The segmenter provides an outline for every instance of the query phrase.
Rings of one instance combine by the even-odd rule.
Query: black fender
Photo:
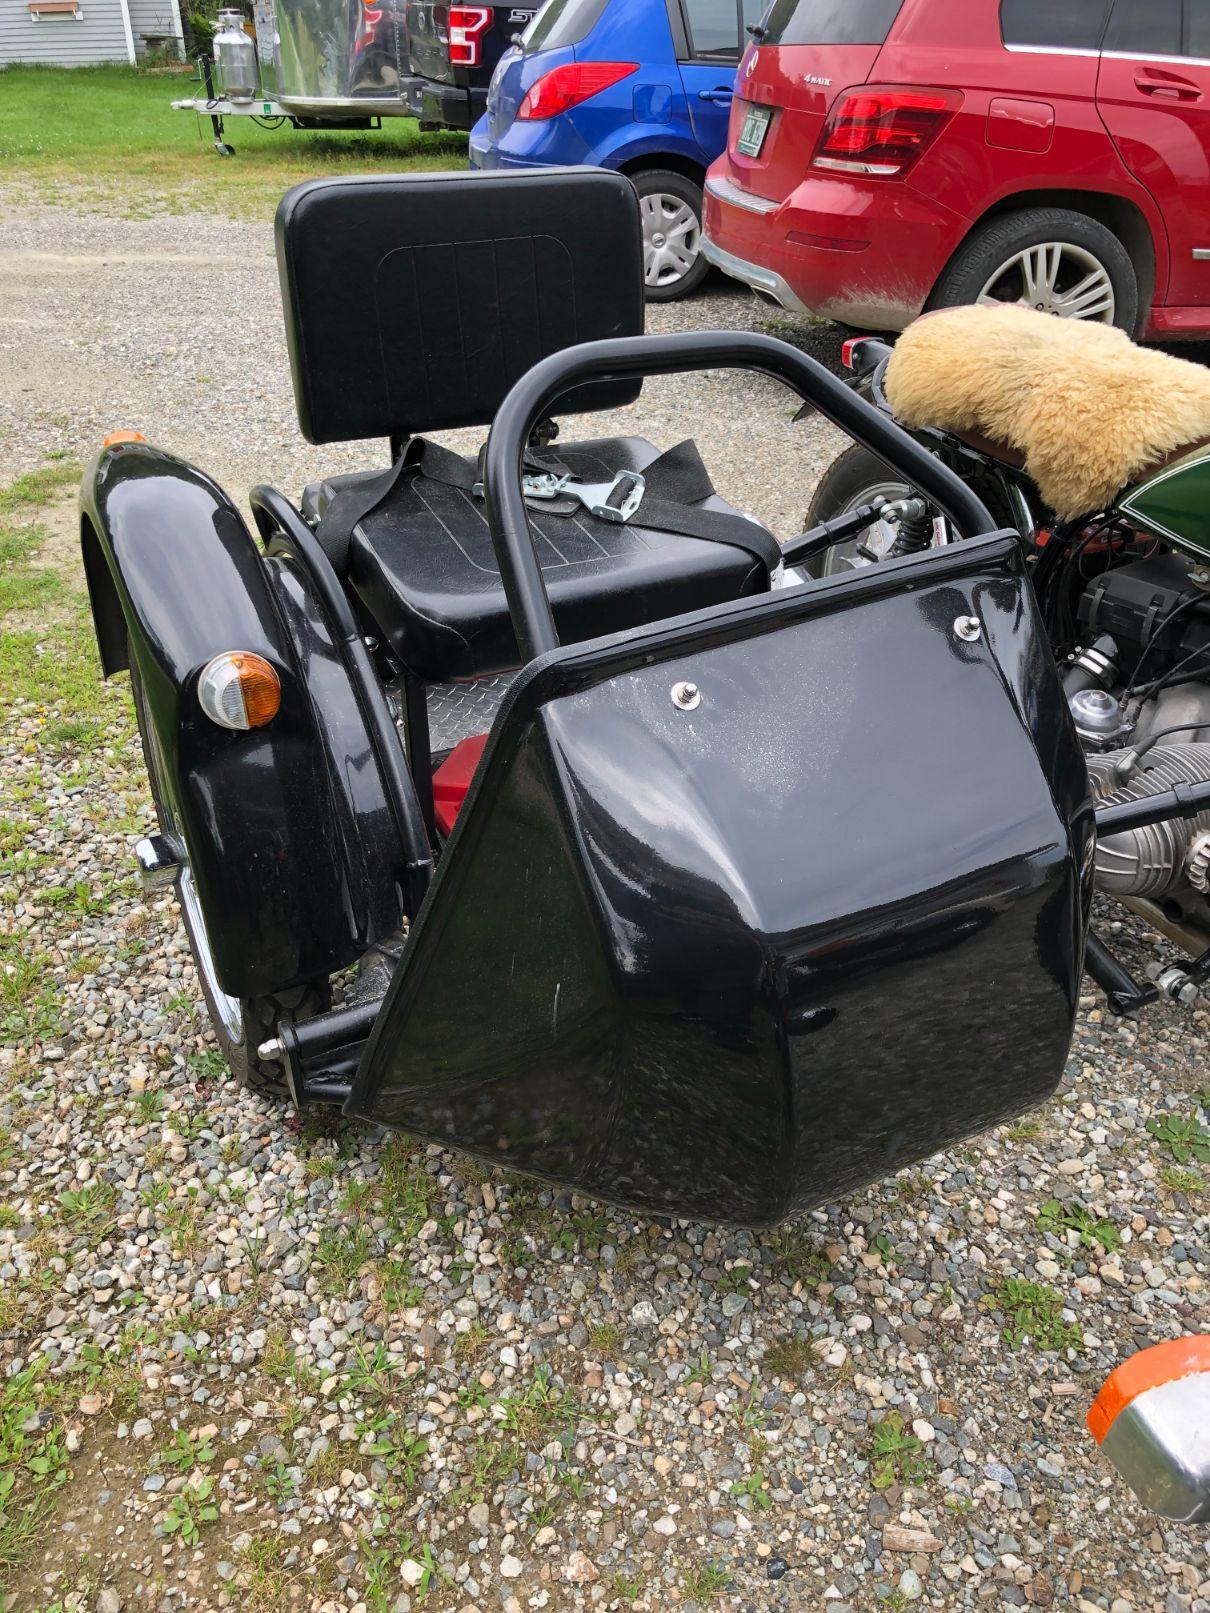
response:
[[[162,766],[162,784],[176,814],[206,923],[218,984],[233,997],[259,996],[334,973],[400,926],[405,875],[402,851],[383,780],[348,673],[306,577],[286,559],[265,560],[233,502],[213,480],[187,462],[145,443],[124,443],[103,450],[85,474],[81,491],[81,545],[102,666],[107,677],[136,660]],[[244,733],[221,729],[203,714],[196,698],[197,676],[214,654],[240,649],[265,657],[281,678],[282,707],[269,726]]]

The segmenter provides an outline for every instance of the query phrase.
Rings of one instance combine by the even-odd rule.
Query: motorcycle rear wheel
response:
[[[285,1102],[291,1097],[281,1062],[261,1060],[257,1050],[264,1041],[275,1038],[282,1019],[303,1020],[330,1008],[330,993],[327,980],[310,981],[281,992],[254,997],[236,998],[224,992],[217,980],[204,916],[187,863],[176,884],[177,900],[213,1032],[225,1060],[237,1080],[250,1091]],[[132,695],[141,745],[160,831],[180,846],[184,846],[169,797],[163,786],[163,765],[133,650],[129,654]]]
[[[866,448],[854,444],[838,457],[824,472],[812,498],[804,523],[804,530],[834,519],[879,497],[892,502],[907,497],[911,491],[907,483],[898,480],[885,464]],[[860,537],[841,542],[804,563],[799,569],[816,579],[851,570],[858,561],[857,547],[874,537],[873,548],[889,547],[895,532],[885,532],[886,543],[880,546],[877,540],[878,528],[888,528],[889,523],[878,522]]]

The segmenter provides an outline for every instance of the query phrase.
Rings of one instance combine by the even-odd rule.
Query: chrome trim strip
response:
[[[705,185],[705,190],[724,203],[758,214],[764,215],[776,211],[780,204],[776,202],[742,190],[724,177],[718,176],[708,176]]]
[[[1098,50],[1090,48],[1040,46],[1019,44],[1004,44],[1004,50],[1013,53],[1097,58],[1102,54]]]
[[[1192,252],[1192,256],[1195,261],[1210,261],[1210,248],[1194,248]]]
[[[1175,66],[1210,67],[1210,59],[1187,56],[1160,55],[1128,51],[1106,50],[1100,53],[1104,57],[1119,60],[1123,60],[1160,63]]]
[[[792,290],[782,276],[771,270],[752,264],[717,246],[703,231],[700,240],[700,250],[709,262],[733,278],[770,297],[788,311],[808,316],[811,312]]]

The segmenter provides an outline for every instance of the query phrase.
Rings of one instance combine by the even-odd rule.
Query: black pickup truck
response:
[[[407,0],[406,12],[411,74],[406,86],[409,111],[420,120],[421,128],[469,130],[484,110],[489,83],[498,60],[515,35],[521,33],[539,8],[540,0],[517,4],[455,5],[436,0]]]

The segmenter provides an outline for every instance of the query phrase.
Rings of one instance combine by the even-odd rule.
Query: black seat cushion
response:
[[[404,473],[384,502],[353,528],[348,578],[372,619],[407,668],[429,682],[471,678],[516,667],[519,655],[481,499],[418,473]],[[530,515],[559,633],[565,642],[582,640],[763,590],[769,585],[766,567],[738,546],[654,531],[640,525],[641,514],[626,525],[609,523],[582,511],[561,517],[530,507]],[[644,470],[660,452],[642,438],[622,438],[556,447],[557,455],[581,481],[607,481],[622,469]],[[330,497],[352,478],[338,477],[306,491],[303,511],[314,520]],[[714,494],[702,506],[724,512],[733,508]]]

